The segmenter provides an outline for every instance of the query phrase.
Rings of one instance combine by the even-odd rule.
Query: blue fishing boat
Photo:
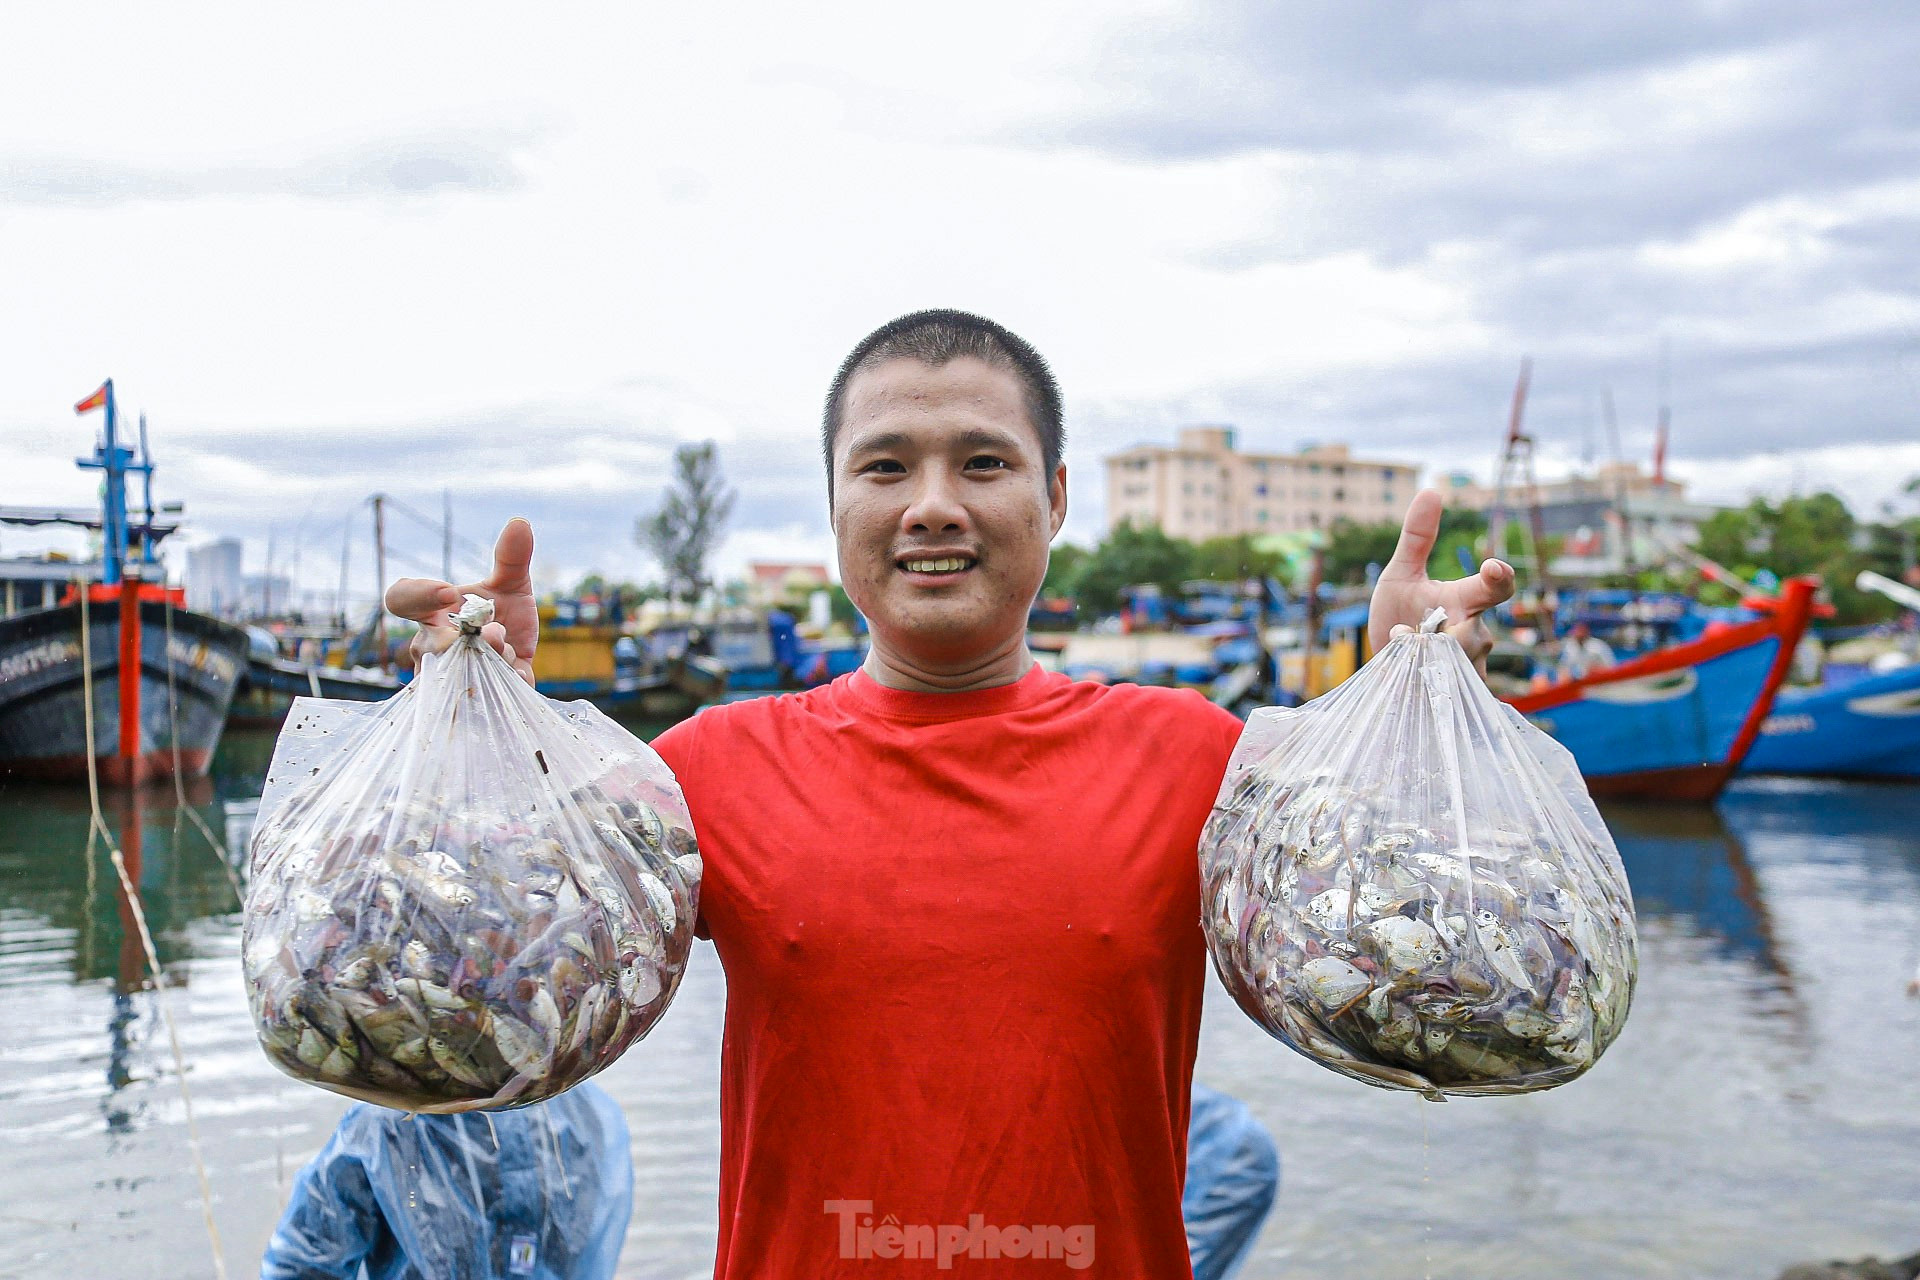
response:
[[[1920,779],[1920,662],[1890,671],[1812,689],[1782,690],[1741,770],[1750,773]]]
[[[1594,796],[1703,802],[1714,798],[1746,758],[1789,670],[1792,654],[1810,619],[1815,583],[1812,579],[1791,579],[1777,598],[1752,604],[1765,610],[1752,622],[1711,626],[1698,638],[1659,648],[1593,674],[1502,699],[1571,750]]]

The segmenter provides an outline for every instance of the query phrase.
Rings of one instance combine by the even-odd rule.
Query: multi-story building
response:
[[[1137,526],[1156,525],[1168,535],[1198,541],[1216,537],[1325,528],[1343,519],[1361,523],[1398,522],[1415,490],[1419,468],[1410,464],[1356,459],[1345,445],[1311,445],[1294,454],[1257,454],[1237,452],[1232,427],[1204,426],[1180,430],[1176,446],[1141,445],[1106,458],[1109,529],[1129,520]]]
[[[1561,553],[1548,566],[1557,578],[1595,577],[1621,573],[1631,565],[1643,567],[1670,559],[1675,547],[1689,547],[1697,540],[1699,526],[1720,508],[1688,499],[1683,482],[1647,474],[1634,462],[1602,465],[1594,476],[1579,474],[1537,484],[1531,495],[1523,485],[1501,494],[1462,475],[1450,476],[1445,491],[1448,506],[1490,512],[1497,502],[1509,524],[1531,525],[1533,503],[1538,502],[1542,535],[1561,539]]]

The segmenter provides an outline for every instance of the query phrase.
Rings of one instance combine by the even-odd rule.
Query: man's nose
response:
[[[960,500],[958,478],[942,469],[930,468],[922,471],[916,479],[913,496],[902,517],[903,528],[911,532],[939,532],[964,530],[967,522],[966,510]]]

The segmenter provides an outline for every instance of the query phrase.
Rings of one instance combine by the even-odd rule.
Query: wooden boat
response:
[[[81,605],[77,600],[0,619],[0,769],[15,776],[70,782],[84,781],[87,775],[85,671],[92,670],[94,752],[102,780],[110,785],[130,785],[172,776],[176,763],[185,777],[204,775],[221,734],[232,693],[247,660],[247,635],[238,627],[177,607],[178,590],[141,583],[138,593],[137,704],[122,698],[122,588],[93,585],[85,606],[88,653],[82,644]],[[136,706],[138,718],[126,740],[122,741],[122,706]]]
[[[1824,688],[1782,690],[1740,770],[1747,773],[1920,779],[1920,662]]]
[[[1816,583],[1810,578],[1789,579],[1776,599],[1752,602],[1765,610],[1755,621],[1712,628],[1699,638],[1655,650],[1582,678],[1502,699],[1572,751],[1591,792],[1598,797],[1704,802],[1716,797],[1751,750],[1788,671],[1794,649],[1809,622]]]
[[[358,671],[308,664],[289,659],[251,653],[248,659],[227,716],[229,724],[241,727],[269,727],[283,721],[294,698],[303,696],[360,701],[381,701],[405,687],[395,675],[374,671]]]
[[[140,578],[160,576],[154,545],[174,527],[155,521],[151,489],[153,466],[142,418],[138,453],[120,439],[112,380],[74,407],[80,415],[104,408],[104,432],[91,458],[79,459],[79,466],[104,472],[100,516],[9,508],[0,514],[9,524],[62,523],[98,530],[101,536],[100,583],[75,588],[61,603],[0,619],[0,770],[17,775],[72,782],[87,780],[89,769],[88,728],[101,781],[124,787],[171,775],[199,776],[206,771],[221,733],[230,699],[248,658],[248,637],[242,629],[184,608],[182,591]],[[129,521],[127,475],[146,477],[146,519],[141,525]]]

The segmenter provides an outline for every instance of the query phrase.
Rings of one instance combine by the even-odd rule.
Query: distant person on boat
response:
[[[519,1109],[484,1113],[414,1114],[361,1103],[348,1110],[325,1146],[300,1173],[261,1263],[260,1280],[551,1280],[610,1280],[614,1275],[631,1211],[633,1172],[628,1130],[619,1106],[598,1086],[588,1081],[548,1101]]]
[[[1587,623],[1582,621],[1574,623],[1562,643],[1559,656],[1558,673],[1561,680],[1580,679],[1615,665],[1616,657],[1612,649],[1603,641],[1592,633]]]
[[[882,1274],[873,1260],[908,1256],[981,1277],[1040,1275],[1035,1258],[1105,1277],[1185,1277],[1191,1264],[1180,1199],[1206,964],[1195,850],[1243,724],[1194,691],[1074,681],[1036,665],[1025,628],[1068,508],[1061,392],[1041,355],[1001,325],[959,311],[901,316],[859,341],[831,382],[821,423],[827,505],[845,590],[871,629],[863,668],[807,692],[710,707],[654,741],[684,789],[705,862],[696,930],[713,941],[726,975],[716,1280],[833,1280]],[[1492,559],[1458,582],[1427,577],[1443,500],[1430,490],[1413,498],[1396,552],[1371,594],[1374,647],[1444,607],[1451,632],[1477,661],[1492,647],[1479,615],[1512,596],[1512,568]],[[539,631],[530,575],[532,528],[512,520],[500,536],[490,577],[464,588],[422,579],[395,583],[388,607],[422,624],[422,649],[452,644],[449,614],[468,590],[497,603],[485,637],[528,678]]]
[[[1240,1101],[1197,1082],[1193,1084],[1186,1180],[1182,1208],[1195,1280],[1228,1280],[1242,1269],[1278,1194],[1280,1171],[1279,1152],[1270,1134]]]

